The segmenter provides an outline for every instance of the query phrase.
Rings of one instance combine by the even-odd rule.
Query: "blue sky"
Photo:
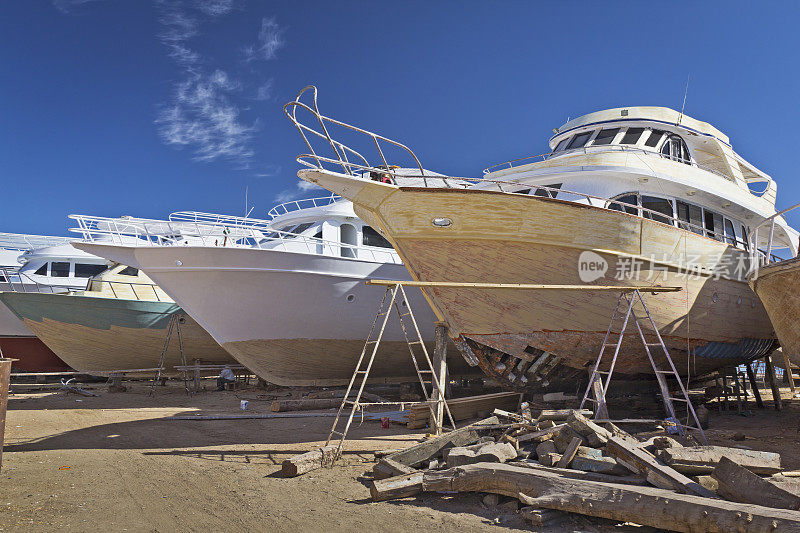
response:
[[[175,210],[191,210],[243,214],[246,187],[254,216],[262,216],[279,199],[315,195],[298,187],[296,156],[306,150],[281,109],[306,84],[318,85],[322,112],[406,143],[414,149],[427,168],[455,175],[477,176],[489,164],[546,151],[551,130],[573,117],[603,108],[640,105],[681,106],[686,78],[690,75],[686,114],[713,124],[731,137],[735,150],[779,181],[778,206],[800,202],[794,155],[800,79],[794,56],[800,48],[798,2],[768,2],[754,10],[751,2],[448,2],[183,0],[9,0],[0,4],[0,156],[4,200],[0,205],[0,231],[66,235],[68,213],[162,217]],[[800,226],[800,214],[792,214],[789,221]]]

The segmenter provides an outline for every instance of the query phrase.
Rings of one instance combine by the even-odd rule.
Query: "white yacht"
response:
[[[692,377],[761,357],[776,347],[776,337],[764,307],[746,282],[754,260],[763,262],[768,238],[754,239],[750,229],[775,214],[777,183],[734,151],[728,137],[709,124],[663,107],[633,107],[604,110],[579,117],[554,130],[548,153],[493,166],[467,190],[408,186],[404,177],[391,175],[390,183],[364,178],[373,166],[359,152],[336,141],[337,126],[362,133],[366,146],[387,145],[386,138],[320,115],[315,106],[296,101],[287,104],[287,115],[295,122],[311,150],[297,159],[309,168],[298,172],[299,177],[353,200],[357,214],[385,235],[402,257],[413,278],[422,281],[521,283],[558,285],[677,286],[681,292],[643,295],[680,374]],[[571,290],[525,291],[473,289],[438,286],[424,289],[438,316],[445,321],[467,357],[478,362],[485,373],[510,386],[525,388],[586,375],[599,354],[619,293]],[[627,335],[615,372],[630,375],[653,374],[637,335]],[[775,242],[796,256],[798,233],[777,215],[772,232]],[[325,158],[310,145],[308,132],[322,123],[329,129],[315,133],[336,150]],[[312,113],[311,127],[297,122],[294,107]],[[385,149],[372,159],[385,167]],[[342,157],[342,153],[359,153],[359,159]],[[391,142],[414,157],[410,148]]]
[[[177,213],[170,216],[170,222],[178,231],[195,222],[199,227],[195,241],[164,239],[166,232],[159,221],[136,232],[121,231],[111,219],[73,215],[85,240],[74,244],[80,249],[142,269],[237,360],[269,382],[281,385],[339,385],[349,381],[385,289],[363,283],[368,279],[409,279],[399,257],[383,236],[354,215],[350,202],[331,197],[285,203],[271,209],[269,221],[195,213]],[[371,374],[375,381],[400,381],[417,380],[400,325],[394,320],[390,320]],[[432,344],[434,316],[419,290],[408,292],[425,340]],[[453,350],[455,356],[451,374],[456,375],[469,371],[462,358]],[[141,239],[136,247],[126,240],[133,237]]]

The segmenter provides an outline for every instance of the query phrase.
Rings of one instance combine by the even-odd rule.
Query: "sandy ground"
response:
[[[267,412],[269,403],[256,392],[206,392],[190,397],[176,387],[159,388],[151,398],[145,385],[135,384],[126,393],[110,393],[98,387],[99,398],[52,392],[11,395],[0,483],[0,531],[169,531],[252,530],[301,531],[392,531],[418,529],[474,531],[531,528],[512,512],[483,506],[479,494],[429,495],[397,502],[369,502],[368,482],[374,451],[413,445],[423,434],[407,432],[402,425],[383,430],[378,422],[367,422],[351,431],[344,465],[315,471],[293,480],[280,477],[280,461],[313,448],[326,438],[332,418],[313,418],[223,421],[169,421],[163,417],[200,412],[206,414],[239,413],[239,399],[249,399],[251,411]],[[710,438],[716,444],[745,446],[782,453],[785,469],[800,469],[800,400],[793,400],[785,411],[753,410],[753,416],[712,412]],[[746,441],[732,441],[735,431],[745,432]]]

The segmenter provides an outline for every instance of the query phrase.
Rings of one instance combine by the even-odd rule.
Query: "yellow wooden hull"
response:
[[[760,269],[757,277],[751,281],[751,286],[763,303],[769,315],[782,348],[784,352],[794,364],[800,365],[800,259],[795,259],[766,266]]]

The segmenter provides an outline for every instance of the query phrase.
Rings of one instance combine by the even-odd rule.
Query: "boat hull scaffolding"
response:
[[[721,242],[666,224],[614,210],[537,196],[472,189],[414,188],[382,184],[334,173],[305,170],[299,176],[353,200],[356,213],[368,223],[383,230],[416,280],[433,281],[553,284],[566,285],[681,286],[682,292],[642,294],[680,374],[692,377],[760,357],[774,349],[775,337],[764,307],[746,283],[747,254]],[[448,325],[459,346],[477,357],[484,372],[512,386],[544,385],[588,371],[598,355],[620,293],[576,290],[535,291],[433,287],[424,289],[438,314]],[[614,372],[630,375],[653,374],[636,331],[629,328]],[[593,263],[592,270],[582,272],[594,279],[581,279],[580,264]]]
[[[794,259],[771,264],[760,268],[757,277],[751,279],[751,286],[765,306],[783,350],[793,364],[800,365],[800,294],[798,290],[800,286],[800,258]]]
[[[184,312],[175,303],[60,294],[0,292],[0,301],[10,308],[37,337],[65,362],[77,371],[101,375],[114,370],[153,368],[158,366],[166,337],[168,323],[174,314]],[[205,363],[223,364],[236,362],[189,316],[180,326],[187,363],[197,359]],[[177,336],[173,334],[165,359],[166,373],[175,373],[173,366],[181,364]]]
[[[320,386],[341,385],[349,382],[376,314],[385,288],[365,285],[365,279],[409,279],[403,265],[331,256],[263,249],[197,246],[129,247],[77,242],[77,247],[113,260],[122,260],[141,269],[187,312],[242,364],[268,382],[285,386]],[[405,382],[418,380],[396,315],[391,315],[370,374],[372,382]],[[434,315],[419,289],[408,290],[409,301],[429,352],[432,357]],[[451,376],[480,374],[478,369],[469,367],[452,344],[448,351]]]

